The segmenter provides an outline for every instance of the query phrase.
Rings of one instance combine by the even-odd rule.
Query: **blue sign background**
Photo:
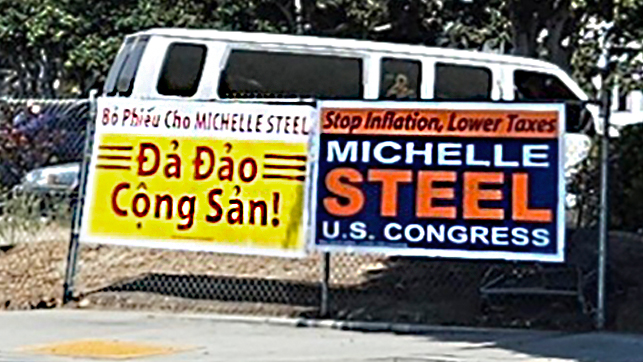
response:
[[[381,136],[342,134],[320,134],[318,140],[319,144],[316,185],[316,200],[315,245],[320,246],[350,247],[358,250],[362,248],[386,248],[388,253],[396,254],[395,249],[416,249],[449,250],[525,254],[520,259],[537,259],[541,256],[554,256],[559,250],[558,225],[559,181],[559,139],[466,138],[449,137]],[[531,231],[535,229],[546,229],[549,234],[549,245],[537,246],[532,243],[526,246],[486,244],[479,241],[475,243],[431,242],[425,240],[414,242],[406,240],[392,241],[384,237],[384,227],[392,221],[403,226],[411,224],[445,226],[447,230],[451,226],[508,227],[511,240],[511,229],[519,227]],[[433,142],[433,165],[424,165],[424,156],[415,156],[412,166],[401,162],[390,165],[380,163],[371,156],[370,163],[354,162],[328,162],[329,141],[339,141],[340,149],[344,150],[347,142],[369,140],[373,145],[385,141],[395,141],[403,147],[394,153],[404,156],[405,143],[413,142],[416,150],[425,148],[425,142]],[[498,144],[503,145],[503,160],[521,160],[523,144],[549,146],[548,157],[549,167],[536,168],[532,167],[501,167],[449,166],[435,165],[437,156],[436,145],[443,142],[461,143],[463,155],[466,145],[475,145],[476,160],[493,160],[493,147]],[[480,201],[480,208],[501,208],[505,210],[505,220],[466,220],[462,218],[463,190],[463,175],[465,171],[504,172],[504,183],[483,188],[502,190],[503,197],[502,201]],[[457,219],[429,219],[415,217],[417,174],[418,170],[457,171],[457,182],[436,186],[441,187],[453,187],[456,200],[436,200],[434,206],[455,206],[457,210]],[[363,175],[364,183],[354,185],[361,188],[365,196],[365,205],[358,214],[348,217],[339,217],[328,213],[323,204],[325,197],[337,197],[326,188],[325,179],[328,173],[339,167],[348,167],[359,171]],[[512,174],[525,171],[529,176],[529,209],[541,208],[553,210],[553,221],[549,223],[530,223],[511,220],[511,194]],[[381,182],[367,182],[368,169],[386,169],[413,170],[413,182],[398,184],[397,217],[380,217]],[[369,237],[361,239],[352,237],[348,226],[354,222],[366,223]],[[324,223],[330,231],[335,231],[331,226],[339,220],[340,231],[335,238],[324,237]],[[389,149],[383,156],[393,156],[393,150]],[[396,235],[404,232],[396,230]]]

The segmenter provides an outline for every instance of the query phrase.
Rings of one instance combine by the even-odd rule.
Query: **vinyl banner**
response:
[[[311,242],[316,249],[383,253],[387,254],[477,259],[495,259],[561,262],[564,258],[564,200],[563,153],[564,109],[562,105],[550,104],[544,105],[468,103],[321,102],[319,110],[320,117],[311,145],[310,210]]]
[[[315,108],[303,105],[275,105],[150,101],[114,99],[98,99],[95,139],[85,200],[80,241],[98,243],[180,249],[274,255],[302,255],[304,250],[303,207],[308,132],[315,116]]]

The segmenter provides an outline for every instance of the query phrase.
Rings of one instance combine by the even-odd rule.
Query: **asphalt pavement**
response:
[[[387,332],[364,332],[341,330],[331,327],[338,324],[331,322],[319,322],[317,327],[300,327],[305,323],[299,320],[199,315],[182,315],[153,313],[55,309],[0,313],[0,362],[45,361],[90,361],[128,358],[133,361],[302,361],[306,362],[339,361],[399,362],[520,361],[643,362],[643,336],[605,333],[590,333],[574,334],[553,332],[424,327],[421,334],[411,335]]]

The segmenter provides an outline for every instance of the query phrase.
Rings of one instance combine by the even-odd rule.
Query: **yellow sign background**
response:
[[[148,136],[122,134],[104,134],[99,137],[97,150],[91,170],[94,183],[90,194],[87,232],[90,236],[147,242],[152,246],[164,247],[162,242],[193,243],[230,248],[263,249],[286,252],[304,251],[304,232],[302,227],[306,144],[280,141],[221,139],[186,137]],[[196,180],[194,175],[207,173],[210,167],[210,154],[202,150],[198,172],[195,167],[197,147],[208,147],[216,159],[210,176],[202,180]],[[142,154],[147,160],[141,158],[141,144],[152,144],[158,148],[158,170],[151,176],[140,175],[139,168],[149,173],[157,159],[150,145]],[[212,200],[222,208],[220,214],[212,204]],[[210,195],[213,189],[219,189],[219,195]],[[256,175],[252,177],[254,168],[252,159],[256,165]],[[171,216],[167,210],[167,205],[171,205]],[[214,222],[216,216],[222,216],[218,222]]]

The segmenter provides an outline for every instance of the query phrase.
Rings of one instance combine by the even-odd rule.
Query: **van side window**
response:
[[[131,94],[136,74],[143,54],[149,40],[149,37],[139,37],[131,49],[127,54],[122,67],[119,72],[116,87],[117,95],[124,96],[128,96]]]
[[[321,99],[361,99],[363,94],[362,75],[362,60],[358,58],[308,54],[299,54],[279,52],[232,50],[224,70],[221,76],[218,93],[220,98],[298,98],[313,97]]]
[[[490,69],[483,67],[469,66],[440,63],[436,63],[435,73],[434,98],[442,100],[488,100],[491,98],[492,81],[492,75]]]
[[[207,51],[206,46],[200,44],[180,43],[173,43],[168,47],[157,86],[157,90],[159,94],[169,96],[191,97],[196,93],[202,74]]]
[[[516,70],[514,74],[515,99],[525,101],[564,100],[580,100],[559,78],[551,74],[530,71]]]
[[[401,100],[419,100],[421,79],[421,65],[420,61],[404,59],[386,58],[381,59],[380,99]]]

